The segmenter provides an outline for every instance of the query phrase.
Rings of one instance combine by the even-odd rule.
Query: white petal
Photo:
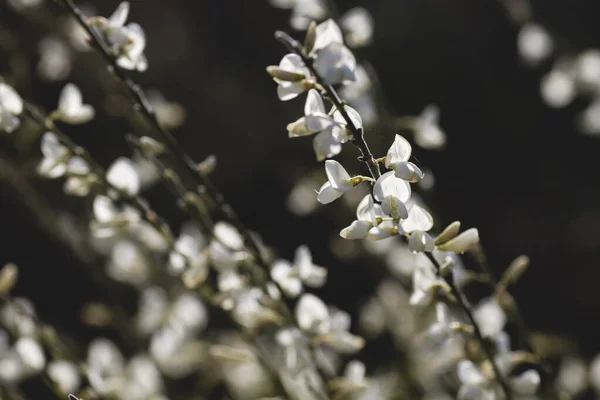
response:
[[[375,200],[382,201],[388,196],[396,197],[401,202],[405,203],[410,199],[411,191],[410,185],[405,181],[394,176],[394,171],[389,171],[381,176],[376,182],[373,189]]]
[[[313,141],[313,148],[316,155],[317,161],[322,161],[326,159],[334,156],[340,153],[342,148],[342,144],[337,140],[333,136],[329,130],[325,130],[316,135]]]
[[[73,156],[69,161],[67,165],[67,171],[72,174],[84,176],[90,172],[90,167],[88,163],[82,158],[78,156]]]
[[[401,222],[401,227],[406,233],[410,233],[414,231],[419,230],[425,232],[429,231],[433,226],[434,223],[433,218],[430,213],[423,208],[415,204],[411,209],[407,218]]]
[[[473,314],[474,319],[484,337],[493,338],[503,330],[508,318],[505,313],[495,300],[489,298],[481,301],[474,309]]]
[[[315,131],[309,129],[307,125],[307,117],[303,117],[287,125],[288,135],[291,138],[311,135],[315,133]]]
[[[244,238],[234,226],[228,223],[220,221],[215,224],[214,229],[214,233],[215,237],[219,239],[220,242],[224,244],[230,249],[238,251],[244,249]]]
[[[284,56],[279,65],[280,69],[291,72],[300,74],[304,74],[306,71],[306,67],[303,62],[301,57],[296,54],[288,54]]]
[[[451,318],[450,315],[450,311],[448,307],[445,303],[439,302],[437,303],[436,304],[436,318],[439,323],[443,325],[445,325],[449,323]]]
[[[388,230],[382,229],[378,226],[374,226],[369,230],[368,237],[366,237],[370,240],[379,240],[388,238],[392,236],[392,233]]]
[[[305,86],[303,82],[281,82],[278,87],[277,91],[279,99],[282,101],[286,101],[291,100],[295,98],[306,90]]]
[[[290,263],[284,260],[279,260],[274,263],[270,272],[271,277],[280,287],[287,296],[292,297],[298,296],[302,290],[302,284],[301,280],[293,275],[294,271]]]
[[[70,362],[62,360],[55,361],[51,361],[48,365],[47,370],[48,375],[54,384],[57,386],[61,393],[66,394],[75,392],[79,389],[81,380],[79,371],[76,365]]]
[[[414,163],[406,161],[402,161],[404,162],[399,162],[392,165],[395,173],[395,176],[408,182],[414,183],[418,182],[423,179],[424,175],[423,173]]]
[[[343,192],[338,191],[334,189],[329,181],[324,183],[320,189],[317,195],[317,199],[319,203],[323,204],[327,204],[332,202],[342,196]]]
[[[31,371],[40,371],[44,368],[46,361],[42,347],[38,342],[31,338],[27,337],[23,337],[18,339],[14,346],[16,352],[27,369]]]
[[[545,29],[540,25],[533,23],[526,23],[521,28],[518,34],[517,42],[517,46],[520,56],[529,63],[535,64],[547,58],[552,53],[553,47],[553,40]]]
[[[397,220],[407,218],[409,214],[406,204],[396,197],[392,195],[388,195],[382,200],[381,205],[383,212],[388,215]]]
[[[403,137],[399,135],[396,135],[393,143],[387,152],[385,164],[386,168],[391,169],[394,164],[401,162],[408,161],[410,158],[412,152],[412,148],[409,142]]]
[[[64,175],[67,169],[65,161],[60,161],[56,159],[50,158],[45,158],[38,164],[37,171],[41,176],[52,179],[60,177]]]
[[[344,375],[347,379],[355,384],[363,382],[365,378],[366,373],[366,369],[365,365],[361,362],[357,360],[354,360],[349,362],[346,366],[344,371]]]
[[[299,300],[296,306],[296,319],[300,328],[306,331],[312,331],[318,328],[318,326],[329,319],[329,312],[325,304],[317,297],[311,294],[304,294]]]
[[[524,396],[528,396],[536,394],[539,388],[541,382],[541,378],[538,372],[534,370],[528,370],[517,376],[510,379],[509,385],[514,391],[520,395]]]
[[[368,45],[371,42],[374,28],[373,19],[370,13],[364,7],[355,7],[344,14],[341,19],[340,23],[346,32],[346,40],[349,46],[354,47],[360,47]]]
[[[82,105],[82,95],[78,87],[72,83],[68,83],[62,90],[59,98],[58,109],[63,113],[67,115],[71,115],[76,114]]]
[[[348,116],[352,122],[357,129],[362,129],[363,125],[362,119],[360,115],[355,109],[351,107],[346,105],[344,108]],[[347,124],[347,122],[340,110],[336,109],[333,112],[333,117],[335,121],[340,123]]]
[[[61,157],[68,152],[67,148],[64,146],[62,144],[56,135],[52,132],[46,132],[43,136],[41,140],[41,150],[45,157],[50,158],[57,159]]]
[[[127,0],[123,2],[121,2],[117,8],[109,18],[108,23],[113,27],[119,27],[124,25],[129,13],[130,4]]]
[[[350,50],[343,45],[338,43],[333,43],[327,47],[318,51],[315,63],[315,69],[320,77],[327,83],[332,85],[339,84],[346,84],[355,80],[357,76],[353,73],[356,67],[356,59]]]
[[[315,113],[322,113],[326,114],[326,110],[324,105],[323,100],[319,92],[316,89],[312,89],[308,92],[304,110],[305,116],[308,116]]]
[[[312,256],[308,247],[309,246],[303,245],[296,250],[294,260],[294,266],[297,270],[300,278],[305,284],[311,287],[321,287],[325,283],[327,275],[327,270],[324,268],[313,264]]]
[[[340,163],[334,160],[327,160],[325,163],[325,168],[328,179],[334,189],[344,192],[350,190],[355,186],[348,181],[352,178]]]
[[[75,196],[83,197],[87,196],[90,192],[90,184],[89,180],[85,177],[80,177],[72,176],[67,179],[63,187],[64,193]]]
[[[316,112],[306,116],[306,125],[309,130],[313,132],[318,132],[323,131],[328,128],[335,126],[335,121],[331,117],[324,113],[320,112]]]
[[[107,172],[106,177],[107,181],[112,185],[130,196],[135,195],[139,192],[140,186],[140,179],[135,164],[132,160],[125,158],[119,158],[111,165]]]
[[[374,222],[374,209],[373,211],[374,203],[371,194],[367,194],[360,202],[357,207],[357,211],[356,213],[357,219],[361,221]]]
[[[351,223],[351,225],[345,228],[340,232],[340,236],[346,239],[365,239],[369,236],[369,231],[373,226],[371,222],[367,221],[356,220]]]
[[[541,93],[544,100],[550,107],[559,108],[567,106],[574,98],[576,94],[576,89],[575,82],[572,75],[566,71],[556,70],[552,70],[542,78],[541,85]]]
[[[439,107],[434,104],[430,104],[425,107],[421,113],[419,118],[422,124],[427,125],[437,125],[439,121]]]
[[[327,21],[323,22],[317,26],[316,31],[316,39],[311,54],[330,45],[330,44],[335,43],[343,44],[343,36],[341,30],[333,19],[328,19]]]
[[[461,382],[468,384],[476,385],[480,385],[484,383],[486,379],[484,375],[477,365],[476,365],[471,361],[467,360],[463,360],[458,364],[457,369],[457,375]]]
[[[5,108],[10,114],[17,115],[21,113],[23,108],[23,102],[21,98],[15,90],[10,86],[4,83],[0,83],[0,108]]]
[[[468,250],[472,247],[479,243],[479,236],[477,228],[471,228],[452,239],[438,246],[439,250],[449,251],[457,253],[463,253]]]
[[[20,120],[12,114],[6,109],[0,106],[0,131],[3,131],[9,134],[15,131],[20,125]]]
[[[412,252],[416,253],[425,251],[429,252],[433,251],[434,247],[435,247],[433,239],[430,235],[422,231],[415,231],[410,235],[409,242],[409,248]]]

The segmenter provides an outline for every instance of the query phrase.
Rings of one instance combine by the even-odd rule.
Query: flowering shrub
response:
[[[81,317],[86,325],[98,328],[93,338],[72,338],[37,314],[35,305],[26,297],[15,294],[20,269],[11,262],[0,269],[0,379],[3,397],[27,399],[27,384],[38,379],[48,393],[70,400],[104,398],[130,400],[180,398],[290,399],[514,399],[571,398],[590,385],[599,390],[600,361],[585,362],[571,355],[551,353],[558,345],[545,343],[530,331],[510,290],[527,269],[530,258],[518,256],[497,280],[488,268],[477,228],[464,229],[459,220],[443,226],[425,195],[432,188],[431,172],[412,154],[424,150],[443,150],[449,140],[439,124],[439,109],[428,105],[419,116],[396,118],[397,126],[408,132],[404,136],[392,130],[384,132],[386,152],[372,152],[370,132],[383,112],[376,75],[352,50],[370,45],[374,39],[374,20],[365,8],[354,8],[339,17],[331,2],[323,0],[271,0],[274,6],[291,10],[291,27],[305,32],[303,43],[281,30],[274,35],[287,52],[278,64],[265,69],[277,85],[276,94],[281,102],[303,97],[304,111],[286,125],[289,138],[311,136],[315,158],[325,175],[302,177],[287,201],[298,214],[310,214],[319,206],[349,208],[338,228],[343,252],[358,241],[366,259],[388,265],[383,277],[357,312],[344,310],[318,292],[328,285],[328,271],[305,244],[297,244],[293,260],[285,260],[254,231],[248,228],[210,176],[218,166],[213,155],[198,163],[171,131],[186,119],[182,107],[142,88],[132,76],[149,68],[144,30],[137,23],[127,23],[131,4],[123,1],[109,17],[86,17],[74,0],[60,0],[61,11],[69,16],[69,42],[57,39],[44,43],[39,68],[49,81],[69,77],[71,52],[91,48],[99,54],[119,90],[128,95],[124,107],[135,111],[143,126],[123,136],[133,149],[133,157],[118,157],[107,168],[71,134],[72,126],[99,123],[94,104],[73,82],[63,86],[53,111],[44,112],[8,74],[0,84],[0,130],[8,140],[26,131],[36,138],[36,173],[45,180],[60,181],[66,199],[73,197],[86,207],[85,229],[79,233],[94,243],[93,252],[108,291],[115,283],[131,289],[137,302],[133,312],[124,311],[118,301],[85,303]],[[526,26],[520,34],[519,49],[532,62],[550,55],[551,41],[540,27]],[[169,201],[178,206],[188,221],[180,227],[159,211],[162,205],[148,200],[147,192],[160,182],[167,189]],[[52,4],[24,0],[11,2],[13,8],[24,13]],[[376,354],[370,344],[385,336],[389,360]],[[353,164],[342,157],[348,147],[361,154]]]

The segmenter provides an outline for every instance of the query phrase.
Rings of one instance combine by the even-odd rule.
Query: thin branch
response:
[[[233,224],[243,237],[246,244],[253,254],[257,262],[268,271],[268,263],[264,259],[256,241],[240,219],[234,209],[227,202],[224,196],[208,177],[198,169],[197,165],[169,131],[160,124],[155,111],[142,88],[136,84],[124,69],[120,67],[104,41],[94,29],[86,23],[86,18],[81,11],[75,4],[73,0],[61,0],[78,22],[91,38],[94,45],[114,73],[124,84],[134,102],[134,109],[143,115],[160,136],[173,156],[181,165],[201,186],[205,187],[207,192],[217,205],[219,210],[229,222]]]
[[[513,399],[510,389],[495,360],[493,352],[484,337],[478,325],[475,320],[470,304],[464,299],[462,294],[451,277],[444,276],[443,278],[448,285],[455,296],[460,306],[463,310],[469,321],[473,327],[475,336],[478,340],[492,367],[497,380],[505,393],[507,400]],[[441,270],[441,266],[431,252],[424,252],[439,273]]]

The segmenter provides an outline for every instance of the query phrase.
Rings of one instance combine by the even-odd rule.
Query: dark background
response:
[[[566,334],[579,342],[588,356],[598,352],[600,301],[598,294],[600,251],[600,194],[599,169],[600,139],[577,133],[573,119],[588,101],[580,98],[564,110],[546,108],[539,94],[539,81],[551,63],[532,69],[520,62],[516,50],[517,29],[498,2],[491,0],[398,0],[336,1],[341,12],[358,4],[370,9],[376,23],[374,44],[359,54],[374,64],[396,114],[418,114],[426,104],[435,103],[441,108],[441,126],[448,133],[449,145],[444,153],[415,149],[417,159],[436,173],[435,200],[447,222],[457,219],[466,227],[477,226],[495,272],[501,272],[516,255],[528,254],[532,261],[529,272],[513,291],[532,329]],[[133,0],[130,20],[138,22],[147,30],[150,70],[135,77],[143,86],[159,88],[167,98],[185,105],[189,119],[174,133],[197,161],[214,152],[220,164],[213,178],[249,226],[258,230],[266,241],[288,259],[299,244],[309,244],[317,262],[330,268],[330,281],[322,293],[325,298],[352,311],[360,301],[359,295],[372,292],[377,274],[370,273],[368,263],[337,260],[329,250],[330,236],[342,227],[328,216],[327,206],[314,216],[296,218],[285,209],[284,200],[296,180],[317,168],[309,140],[288,140],[285,125],[299,117],[304,101],[278,102],[275,85],[265,73],[265,65],[277,64],[286,51],[271,36],[275,29],[288,29],[289,11],[275,9],[260,0]],[[18,189],[19,176],[31,184],[41,199],[68,209],[85,210],[83,202],[60,196],[60,185],[32,177],[32,164],[3,140],[2,152],[15,162],[17,178],[0,181],[0,261],[15,261],[23,267],[23,279],[17,290],[36,300],[43,316],[69,326],[81,301],[97,298],[130,301],[128,290],[110,291],[90,280],[88,272],[79,267],[81,260],[46,226],[49,221],[31,210],[31,198]],[[83,127],[69,128],[69,132],[106,166],[117,156],[130,153],[122,137],[129,127],[120,119],[103,111],[102,64],[97,54],[78,54],[72,80],[97,109],[101,118]],[[599,8],[595,0],[554,1],[533,1],[534,18],[562,37],[561,50],[576,52],[600,45]],[[34,57],[36,38],[45,31],[29,19],[7,12],[4,26],[19,32],[22,53]],[[25,89],[26,97],[51,109],[63,84],[33,83]],[[396,132],[366,132],[375,153],[382,155]],[[149,194],[156,208],[175,213],[171,198],[159,192]],[[96,1],[99,15],[109,15],[119,2]],[[58,5],[46,4],[58,16]],[[344,152],[354,156],[354,148],[344,147]]]

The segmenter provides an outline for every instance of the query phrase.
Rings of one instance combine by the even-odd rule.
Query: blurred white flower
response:
[[[284,259],[277,260],[273,265],[270,273],[272,278],[286,295],[293,298],[298,296],[302,292],[303,284],[312,287],[321,287],[325,282],[328,271],[324,268],[313,264],[311,253],[307,246],[300,246],[296,251],[293,265]]]
[[[49,363],[47,369],[48,375],[59,391],[65,395],[78,391],[81,383],[81,377],[77,365],[65,360],[54,360]]]
[[[473,317],[481,332],[484,337],[492,338],[499,334],[504,328],[507,321],[507,317],[505,313],[498,303],[493,298],[485,298],[479,302],[473,311]]]
[[[295,315],[298,325],[302,330],[313,335],[313,343],[325,345],[338,353],[350,354],[362,349],[365,340],[348,332],[350,325],[350,318],[348,314],[339,310],[330,310],[317,296],[310,294],[303,294],[296,305]]]
[[[128,196],[134,196],[139,193],[141,182],[136,167],[133,161],[124,157],[120,157],[114,161],[108,169],[106,175],[106,179],[110,184],[121,192]]]
[[[439,108],[434,105],[427,105],[418,118],[417,121],[414,132],[414,139],[416,144],[421,147],[426,149],[435,150],[443,149],[446,144],[446,136],[439,126]]]
[[[555,108],[561,108],[567,106],[574,98],[576,94],[575,80],[572,74],[567,70],[555,68],[543,77],[541,83],[541,96],[548,106]]]
[[[436,275],[433,264],[418,264],[413,276],[413,292],[410,298],[410,305],[426,306],[431,304],[439,294],[446,294],[451,292],[451,290],[447,283],[441,278]]]
[[[21,361],[24,368],[23,372],[26,376],[40,372],[44,369],[46,362],[44,352],[40,344],[32,338],[28,337],[21,337],[14,343],[14,348]]]
[[[457,236],[437,246],[440,250],[444,251],[448,251],[461,254],[467,251],[474,246],[478,244],[480,240],[478,230],[474,227],[463,232]]]
[[[145,256],[139,246],[132,242],[127,240],[121,240],[115,244],[111,252],[110,258],[107,264],[107,274],[116,281],[128,283],[134,285],[141,285],[147,282],[150,276],[149,260]]]
[[[76,85],[69,83],[62,90],[59,98],[58,109],[51,114],[56,119],[69,124],[82,124],[88,122],[94,118],[95,114],[94,108],[91,105],[83,104],[82,95],[79,89]]]
[[[144,31],[138,23],[131,23],[125,25],[129,12],[130,2],[122,2],[114,12],[109,19],[102,17],[93,17],[88,20],[88,25],[98,33],[112,52],[115,57],[119,66],[125,69],[132,70],[145,71],[148,66],[147,59],[143,53],[146,45],[146,39]]]
[[[7,84],[0,82],[0,130],[10,134],[20,126],[20,120],[16,117],[21,114],[23,110],[23,102],[21,98],[15,90]]]
[[[162,288],[155,286],[151,286],[146,288],[140,293],[137,314],[135,318],[137,330],[144,335],[149,335],[156,331],[164,322],[168,306],[168,298],[166,293]]]
[[[295,0],[294,3],[292,13],[290,19],[290,25],[297,30],[304,30],[308,27],[309,23],[316,20],[317,21],[324,19],[327,14],[327,9],[325,0]],[[290,0],[273,0],[280,4],[286,5],[291,3]]]
[[[517,39],[517,46],[520,56],[527,62],[533,65],[537,64],[546,59],[550,56],[553,50],[553,41],[548,32],[541,25],[529,22],[523,25],[520,29]]]
[[[114,343],[107,339],[99,338],[91,342],[88,348],[87,359],[87,373],[89,382],[92,388],[101,395],[106,396],[118,394],[123,387],[125,382],[124,372],[125,364],[124,358],[120,351]]]
[[[185,109],[181,104],[169,101],[165,97],[159,90],[151,89],[147,91],[147,96],[150,103],[155,111],[160,124],[166,128],[171,129],[177,128],[183,124],[186,118],[186,113]]]
[[[24,10],[28,8],[33,8],[37,7],[42,4],[44,0],[8,0],[8,4],[17,10]]]
[[[457,397],[459,400],[496,400],[496,396],[492,386],[492,383],[479,367],[470,360],[462,360],[457,367],[457,374],[461,384]]]
[[[346,41],[350,47],[362,47],[367,46],[371,43],[373,35],[374,27],[373,17],[371,15],[364,7],[356,7],[347,11],[340,19],[340,24],[346,33],[345,37]]]
[[[58,178],[64,175],[67,170],[67,164],[70,157],[70,153],[67,147],[64,146],[53,132],[47,132],[42,136],[41,143],[41,151],[44,157],[37,167],[37,172],[41,175],[47,178]]]
[[[353,221],[350,226],[346,227],[340,232],[340,236],[346,239],[364,239],[368,237],[370,229],[378,225],[378,220],[386,216],[380,205],[373,202],[373,198],[371,194],[367,194],[358,205],[356,214],[357,216],[357,220]]]
[[[40,59],[36,67],[36,73],[42,80],[49,81],[60,81],[66,79],[71,72],[72,56],[71,51],[67,44],[59,38],[49,36],[43,38],[38,45],[40,55]]]
[[[208,259],[204,251],[204,241],[199,232],[195,234],[191,232],[182,232],[174,244],[174,248],[170,253],[168,267],[170,272],[177,275],[187,270],[188,268],[193,270],[198,284],[203,282],[208,275]]]
[[[75,156],[70,158],[67,164],[66,169],[67,180],[65,182],[63,189],[66,194],[82,197],[87,196],[90,192],[92,186],[97,178],[93,175],[89,163],[79,156]]]

